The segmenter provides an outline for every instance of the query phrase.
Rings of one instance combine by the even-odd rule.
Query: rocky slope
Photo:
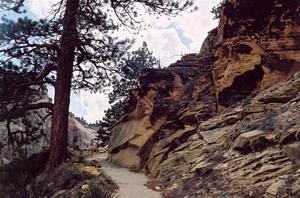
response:
[[[141,87],[134,91],[127,113],[114,129],[111,141],[110,159],[117,164],[130,168],[143,169],[153,177],[160,181],[167,197],[245,197],[300,196],[300,117],[298,112],[300,108],[300,42],[300,2],[296,0],[226,0],[218,27],[210,32],[199,53],[185,56],[179,61],[164,69],[153,69],[146,71],[141,80]]]

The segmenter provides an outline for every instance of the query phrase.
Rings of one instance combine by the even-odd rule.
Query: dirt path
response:
[[[152,190],[148,188],[144,185],[148,180],[148,179],[144,174],[140,173],[136,173],[128,170],[129,169],[119,167],[112,164],[106,161],[105,162],[106,157],[107,156],[102,154],[100,155],[96,155],[89,159],[90,160],[97,160],[101,162],[102,168],[104,172],[107,176],[110,176],[115,183],[119,186],[118,198],[161,198],[161,197],[160,193]]]

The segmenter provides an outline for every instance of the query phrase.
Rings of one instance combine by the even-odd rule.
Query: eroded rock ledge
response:
[[[132,101],[126,115],[113,130],[113,136],[111,142],[111,160],[120,165],[131,168],[142,169],[159,180],[166,193],[172,197],[233,196],[243,197],[274,196],[300,196],[300,129],[300,71],[300,12],[300,2],[296,0],[226,0],[219,26],[210,32],[199,53],[187,55],[166,69],[153,69],[146,71],[140,82],[140,88],[134,91]]]

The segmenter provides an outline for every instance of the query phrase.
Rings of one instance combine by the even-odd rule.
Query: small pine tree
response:
[[[227,0],[222,0],[218,5],[213,7],[211,11],[212,15],[213,13],[214,15],[213,19],[219,19],[221,16],[222,9],[225,4],[225,1]]]
[[[102,146],[106,146],[109,142],[111,134],[112,127],[121,119],[124,114],[124,109],[126,105],[130,98],[130,94],[132,90],[138,86],[138,80],[145,69],[150,68],[159,68],[159,61],[153,56],[153,52],[150,52],[145,42],[143,42],[142,47],[137,50],[127,54],[127,56],[119,63],[120,71],[119,75],[115,75],[112,82],[112,90],[109,94],[109,102],[112,104],[110,108],[106,110],[103,118],[98,125],[100,125],[97,134],[98,134],[96,139],[100,141]]]

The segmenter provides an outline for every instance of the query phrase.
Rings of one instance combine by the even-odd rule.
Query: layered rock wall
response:
[[[199,53],[185,56],[179,61],[164,69],[146,71],[141,80],[141,87],[134,92],[128,112],[114,129],[111,141],[111,160],[120,165],[131,168],[143,169],[148,173],[162,182],[162,187],[167,188],[171,197],[234,196],[248,197],[267,196],[300,196],[300,171],[299,167],[300,135],[299,99],[300,85],[300,6],[299,0],[227,0],[223,9],[219,26],[210,32]],[[191,191],[190,185],[195,186]]]

